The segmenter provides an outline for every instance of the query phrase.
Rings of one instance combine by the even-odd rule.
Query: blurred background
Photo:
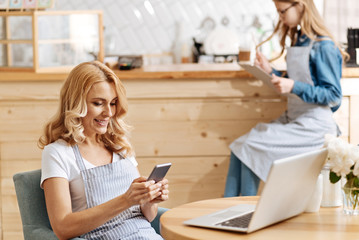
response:
[[[261,41],[272,32],[277,16],[276,10],[271,0],[178,0],[104,0],[100,1],[94,0],[63,0],[55,2],[54,10],[68,10],[101,9],[104,13],[105,55],[147,55],[147,64],[176,63],[181,62],[181,56],[190,58],[183,60],[193,62],[198,61],[191,53],[201,50],[207,54],[228,55],[235,53],[227,43],[227,49],[219,49],[213,46],[217,43],[226,39],[229,43],[237,41],[242,50],[252,49],[254,43]],[[274,40],[263,49],[266,55],[270,55],[278,49],[277,42]],[[319,10],[323,13],[323,0],[316,0]],[[195,42],[202,45],[203,49],[195,48]],[[204,57],[202,61],[209,61],[213,60]]]

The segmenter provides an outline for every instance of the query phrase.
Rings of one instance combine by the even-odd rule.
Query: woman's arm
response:
[[[141,210],[142,212],[149,222],[152,222],[155,217],[156,217],[158,208],[157,203],[159,203],[165,201],[169,199],[168,180],[166,179],[164,179],[156,184],[161,184],[161,191],[160,189],[161,194],[156,198],[149,202],[145,204],[141,205]]]
[[[279,71],[272,67],[270,63],[266,57],[260,52],[256,52],[256,54],[255,65],[263,69],[264,71],[273,76],[273,73],[275,76],[282,77],[287,77],[287,74],[283,75],[283,72]]]
[[[311,72],[315,86],[305,83],[299,81],[295,81],[292,92],[302,98],[305,102],[328,106],[332,108],[336,109],[340,106],[342,95],[340,83],[342,67],[342,59],[339,51],[332,41],[322,41],[317,43],[313,46],[314,54],[311,54]]]
[[[161,194],[159,185],[149,181],[147,183],[145,178],[141,177],[136,179],[135,179],[126,193],[98,206],[74,213],[72,211],[69,184],[65,178],[50,178],[44,181],[43,185],[47,209],[52,228],[59,239],[67,239],[79,236],[92,230],[106,222],[130,207],[138,204],[143,205],[151,201],[156,198]]]
[[[149,222],[152,222],[156,216],[157,214],[158,208],[157,203],[159,203],[168,200],[169,196],[168,184],[168,180],[166,179],[164,179],[160,181],[156,184],[160,187],[160,195],[158,196],[154,199],[149,202],[145,203],[140,205],[141,209],[141,210],[143,214]],[[153,179],[152,181],[149,181],[154,183]],[[138,173],[139,171],[137,167]],[[147,179],[146,177],[143,178]]]

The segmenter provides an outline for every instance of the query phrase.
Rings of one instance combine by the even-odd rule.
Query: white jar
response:
[[[330,172],[329,164],[325,164],[321,172],[323,176],[323,195],[321,205],[321,207],[334,207],[341,206],[342,204],[341,181],[338,181],[338,182],[334,184],[330,182],[329,176]]]
[[[322,174],[319,174],[316,184],[315,190],[314,191],[311,197],[305,210],[305,212],[318,212],[320,208],[323,194],[323,178]]]

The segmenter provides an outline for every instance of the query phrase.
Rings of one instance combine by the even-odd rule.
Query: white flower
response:
[[[348,155],[348,156],[356,162],[358,162],[359,160],[359,147],[352,145],[350,145],[350,149]]]
[[[339,138],[335,138],[331,140],[330,140],[328,144],[328,149],[330,153],[330,155],[334,155],[338,157],[342,157],[342,158],[348,153],[348,149],[349,145],[343,140]]]
[[[351,172],[351,167],[355,166],[354,167],[353,173],[355,176],[359,176],[359,148],[346,142],[340,138],[337,138],[332,135],[328,134],[325,137],[325,142],[324,146],[328,148],[328,162],[330,166],[331,171],[336,173],[339,177],[340,176],[344,177]]]
[[[335,156],[331,158],[330,159],[331,170],[336,173],[337,173],[338,176],[342,176],[344,177],[348,174],[350,173],[350,169],[353,165],[354,163],[351,159],[339,157],[340,156]]]

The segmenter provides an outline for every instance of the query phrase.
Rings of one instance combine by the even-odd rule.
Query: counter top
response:
[[[226,64],[181,64],[159,65],[145,66],[139,69],[135,69],[128,71],[119,70],[115,70],[116,74],[122,79],[140,78],[143,79],[155,78],[162,79],[195,78],[248,78],[252,76],[245,71],[241,70],[241,67],[236,63],[228,63]]]
[[[144,66],[141,68],[129,70],[122,70],[114,69],[114,71],[120,79],[181,79],[185,78],[192,79],[199,79],[204,78],[208,79],[223,78],[249,78],[252,76],[245,71],[241,70],[240,66],[235,63],[227,63],[225,64],[181,64],[159,65]],[[0,81],[23,81],[64,80],[67,76],[69,72],[47,73],[21,72],[1,72],[0,77]],[[343,68],[343,78],[359,78],[359,68]]]

